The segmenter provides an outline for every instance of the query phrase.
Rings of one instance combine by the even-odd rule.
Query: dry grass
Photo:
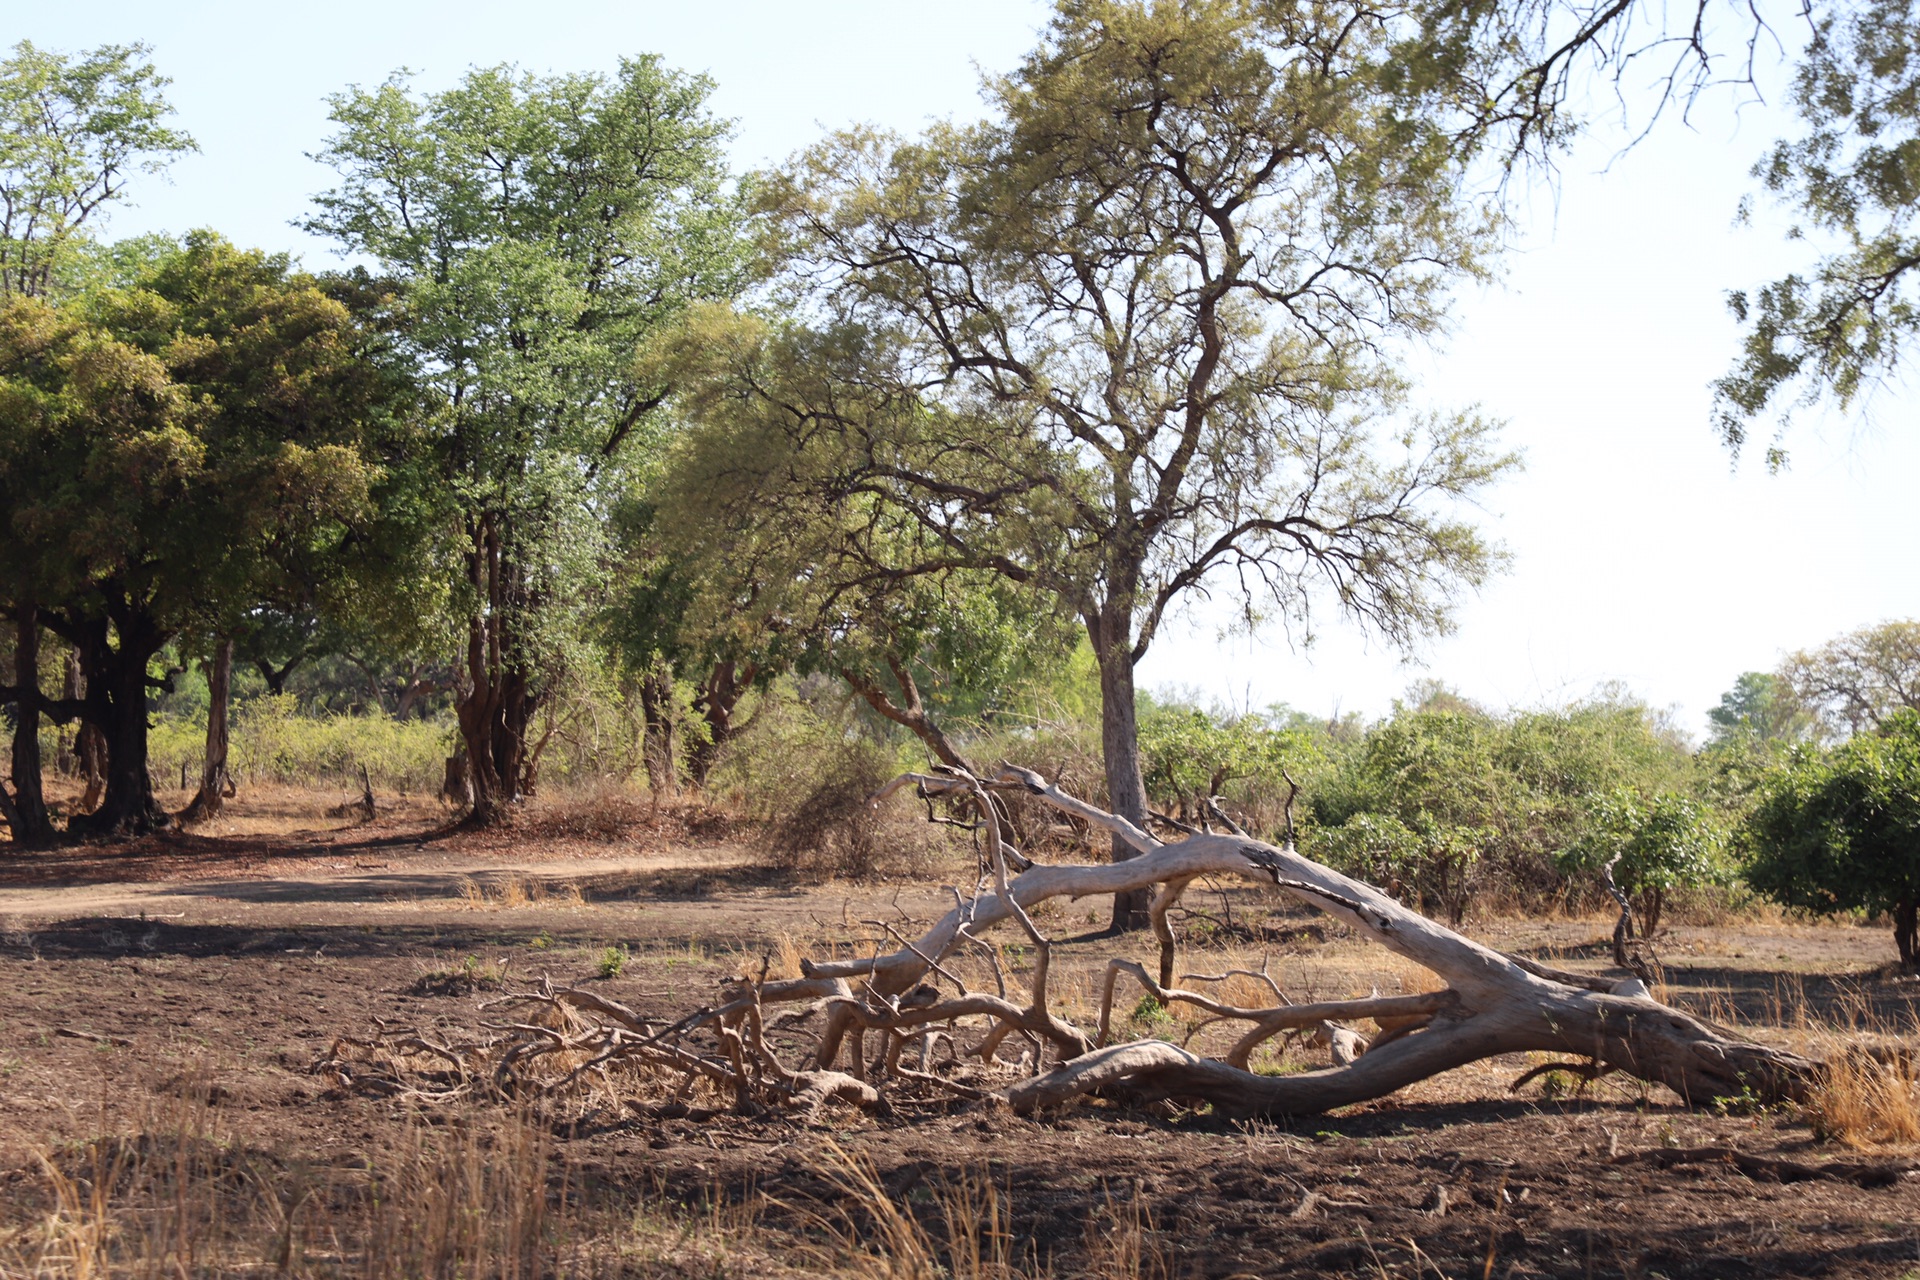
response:
[[[578,908],[587,905],[584,893],[579,884],[569,881],[555,882],[540,878],[510,875],[486,880],[464,879],[460,886],[460,900],[468,909],[487,911],[517,910],[532,907]]]
[[[370,1280],[532,1280],[536,1277],[731,1275],[756,1248],[747,1217],[686,1211],[664,1196],[588,1196],[546,1129],[522,1115],[471,1112],[443,1125],[413,1124],[353,1160],[330,1166],[246,1144],[216,1129],[204,1089],[143,1120],[133,1131],[37,1152],[37,1176],[30,1185],[14,1184],[0,1210],[0,1280],[90,1280],[259,1275]],[[788,1274],[784,1267],[760,1265],[757,1274]]]
[[[716,1193],[691,1206],[660,1182],[650,1191],[618,1193],[579,1180],[546,1128],[520,1113],[463,1112],[441,1124],[414,1123],[352,1160],[327,1165],[246,1144],[218,1130],[203,1088],[125,1133],[38,1152],[38,1176],[0,1205],[0,1280],[95,1280],[258,1275],[373,1280],[451,1280],[467,1278],[843,1275],[878,1280],[1041,1280],[1058,1275],[1163,1280],[1171,1265],[1140,1188],[1111,1189],[1086,1226],[1084,1250],[1069,1269],[1036,1254],[1013,1228],[1010,1193],[984,1169],[966,1168],[895,1195],[869,1160],[829,1143],[814,1168],[835,1190],[819,1203],[788,1204],[757,1193],[735,1200]],[[786,1221],[776,1228],[764,1219],[772,1208]]]
[[[1021,1252],[1010,1224],[1009,1195],[985,1169],[965,1169],[915,1190],[925,1210],[920,1214],[887,1190],[872,1162],[829,1142],[823,1170],[839,1193],[831,1207],[802,1212],[824,1242],[806,1252],[811,1272],[870,1280],[1038,1280],[1060,1274],[1111,1280],[1164,1280],[1171,1264],[1138,1188],[1117,1202],[1110,1188],[1102,1212],[1087,1222],[1085,1256],[1071,1272],[1057,1272],[1052,1261]]]
[[[1897,1063],[1882,1062],[1865,1052],[1835,1047],[1803,1112],[1817,1137],[1859,1149],[1898,1144],[1920,1144],[1920,1083],[1912,1077],[1910,1057]]]

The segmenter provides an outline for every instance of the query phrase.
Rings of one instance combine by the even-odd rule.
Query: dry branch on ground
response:
[[[413,1029],[385,1028],[368,1040],[341,1039],[319,1065],[349,1085],[436,1099],[476,1090],[603,1093],[629,1107],[640,1093],[665,1098],[644,1105],[686,1108],[697,1094],[738,1111],[812,1110],[836,1099],[872,1108],[923,1094],[1002,1097],[1019,1112],[1064,1105],[1084,1097],[1205,1103],[1230,1116],[1307,1115],[1388,1095],[1415,1082],[1488,1057],[1525,1052],[1564,1055],[1564,1068],[1589,1079],[1615,1072],[1669,1088],[1692,1105],[1731,1097],[1765,1102],[1805,1098],[1820,1064],[1746,1038],[1654,1000],[1637,976],[1613,980],[1569,973],[1488,948],[1299,853],[1290,839],[1273,846],[1239,831],[1197,830],[1165,843],[1130,822],[1062,792],[1031,771],[1005,764],[991,780],[952,770],[899,778],[875,796],[875,804],[904,788],[972,810],[984,848],[977,884],[916,939],[888,925],[869,956],[802,962],[800,978],[739,977],[724,987],[718,1003],[663,1022],[582,990],[544,986],[483,1005],[502,1014],[464,1042],[432,1041]],[[1440,979],[1439,991],[1292,1005],[1269,978],[1274,1004],[1246,1007],[1174,984],[1176,944],[1165,915],[1200,876],[1234,876],[1265,883],[1340,920]],[[1090,1034],[1061,1015],[1048,991],[1053,946],[1031,914],[1041,902],[1152,889],[1152,919],[1161,950],[1158,976],[1122,957],[1107,965],[1098,1028]],[[992,810],[994,791],[1018,791],[1114,834],[1140,853],[1107,865],[1034,864],[1005,844]],[[1158,1039],[1109,1044],[1115,984],[1127,976],[1163,1007],[1183,1004],[1211,1021],[1245,1025],[1232,1047],[1218,1059]],[[1255,1048],[1276,1035],[1296,1034],[1328,1050],[1328,1068],[1273,1077],[1248,1069]],[[1032,951],[1024,995],[1013,993],[986,932],[1012,920]],[[992,952],[996,991],[975,990],[961,974],[958,956]],[[1231,975],[1186,975],[1183,981],[1209,985]]]

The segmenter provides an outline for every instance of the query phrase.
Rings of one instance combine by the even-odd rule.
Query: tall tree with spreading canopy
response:
[[[784,239],[792,297],[814,332],[747,322],[686,347],[695,419],[737,421],[762,439],[744,453],[778,486],[799,475],[822,477],[835,500],[916,535],[854,540],[876,575],[988,569],[1048,594],[1085,626],[1099,664],[1106,782],[1113,812],[1144,822],[1133,673],[1171,609],[1196,592],[1233,591],[1250,620],[1273,611],[1303,627],[1317,590],[1397,642],[1445,627],[1452,599],[1499,562],[1456,508],[1513,464],[1477,416],[1413,414],[1393,353],[1443,330],[1448,284],[1484,273],[1498,219],[1467,187],[1447,91],[1408,95],[1395,62],[1396,30],[1369,10],[1338,4],[1158,4],[1065,0],[1038,47],[1014,74],[989,86],[997,116],[972,127],[940,126],[915,143],[862,131],[829,138],[765,185],[765,208]],[[1119,923],[1138,914],[1133,901],[1115,906]]]
[[[129,281],[56,308],[38,299],[17,299],[0,314],[0,488],[9,527],[1,545],[11,574],[32,583],[49,604],[42,621],[77,649],[87,682],[79,714],[102,730],[109,748],[103,804],[75,827],[107,834],[137,833],[167,820],[152,797],[146,750],[150,661],[180,631],[270,592],[279,575],[360,535],[375,519],[383,471],[368,444],[405,388],[366,353],[364,336],[348,309],[281,258],[241,251],[204,232],[137,270]]]
[[[1920,620],[1891,620],[1842,635],[1815,649],[1796,652],[1783,663],[1775,681],[1802,715],[1814,719],[1823,735],[1837,740],[1879,728],[1889,716],[1903,709],[1920,713]]]
[[[401,286],[408,315],[405,336],[434,399],[447,489],[454,497],[464,575],[464,657],[458,716],[473,772],[476,823],[499,822],[526,783],[528,725],[543,694],[542,669],[588,622],[608,511],[621,469],[646,438],[665,390],[636,371],[636,345],[694,299],[730,295],[743,263],[722,152],[727,126],[708,112],[709,80],[672,71],[651,56],[623,60],[616,75],[531,76],[503,67],[472,71],[452,90],[416,95],[402,76],[332,98],[335,133],[318,156],[343,176],[306,225],[371,258]]]
[[[0,305],[19,298],[42,298],[60,289],[102,219],[125,194],[126,180],[138,172],[156,173],[195,144],[187,134],[167,125],[166,82],[146,59],[147,47],[104,45],[80,56],[42,50],[23,40],[0,65]],[[42,843],[54,835],[42,788],[38,729],[47,703],[38,687],[42,604],[27,577],[17,573],[0,582],[0,609],[15,622],[14,683],[4,700],[16,705],[11,774],[14,792],[5,798],[5,818],[17,842]]]

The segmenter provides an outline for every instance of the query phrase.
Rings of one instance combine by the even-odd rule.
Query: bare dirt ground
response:
[[[613,1206],[626,1223],[672,1221],[672,1242],[620,1255],[625,1274],[786,1275],[863,1267],[828,1226],[847,1205],[847,1168],[867,1168],[890,1201],[926,1217],[964,1181],[992,1192],[983,1215],[1023,1273],[1230,1276],[1920,1277],[1920,1151],[1823,1143],[1797,1113],[1683,1108],[1672,1095],[1603,1081],[1584,1096],[1509,1095],[1507,1084],[1536,1063],[1521,1057],[1455,1073],[1381,1103],[1283,1125],[1234,1125],[1205,1114],[1126,1112],[1092,1105],[1036,1121],[956,1098],[912,1104],[883,1117],[831,1110],[815,1125],[693,1108],[677,1120],[617,1115],[551,1136],[571,1203]],[[225,1149],[334,1168],[366,1162],[420,1124],[400,1106],[342,1090],[310,1069],[335,1038],[387,1019],[423,1027],[476,1025],[487,1017],[462,973],[585,983],[648,1014],[683,1013],[708,1000],[720,979],[786,951],[869,945],[868,919],[928,920],[949,901],[938,885],[801,885],[764,871],[746,835],[702,814],[634,815],[614,827],[539,815],[503,836],[447,833],[437,811],[414,807],[362,827],[284,819],[225,835],[171,836],[15,858],[0,844],[0,1277],[28,1228],[58,1200],[47,1170],[92,1139],[150,1133],[190,1099],[200,1126]],[[1748,922],[1674,929],[1662,946],[1672,1000],[1772,1039],[1813,1041],[1820,1025],[1852,1021],[1911,1037],[1920,1023],[1920,985],[1883,974],[1892,941],[1877,929]],[[1415,979],[1322,920],[1245,889],[1217,899],[1186,962],[1197,968],[1266,962],[1292,994],[1344,995]],[[1087,1018],[1097,968],[1113,953],[1149,959],[1150,939],[1097,939],[1077,907],[1048,918],[1070,1012]],[[1604,963],[1605,921],[1493,921],[1468,926],[1492,944],[1576,967]],[[624,949],[617,976],[601,977],[609,948]],[[850,1210],[853,1237],[874,1224]],[[1181,1026],[1135,1026],[1179,1039]],[[283,1249],[280,1273],[304,1273]]]

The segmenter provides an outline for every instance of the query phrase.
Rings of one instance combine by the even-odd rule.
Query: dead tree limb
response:
[[[1805,1098],[1820,1064],[1747,1039],[1651,999],[1638,979],[1616,982],[1559,970],[1489,948],[1282,844],[1202,831],[1168,843],[1047,783],[1032,771],[1004,765],[992,779],[959,771],[906,776],[883,790],[883,796],[908,787],[976,809],[987,863],[980,881],[916,939],[888,924],[869,956],[801,963],[802,977],[776,981],[736,979],[723,989],[721,1002],[667,1022],[584,992],[547,987],[508,998],[540,1012],[496,1027],[492,1039],[439,1044],[386,1031],[367,1043],[341,1039],[325,1067],[383,1092],[447,1098],[492,1082],[501,1091],[533,1083],[548,1097],[620,1069],[679,1081],[667,1106],[678,1107],[699,1082],[734,1110],[818,1108],[835,1099],[873,1107],[886,1089],[929,1085],[947,1095],[1001,1095],[1018,1111],[1062,1105],[1092,1094],[1136,1102],[1170,1099],[1209,1104],[1228,1116],[1299,1116],[1374,1099],[1452,1068],[1510,1052],[1544,1052],[1581,1065],[1581,1075],[1617,1073],[1668,1087],[1689,1103],[1738,1096],[1767,1102]],[[1360,934],[1437,975],[1444,989],[1421,994],[1291,1003],[1263,971],[1276,1004],[1249,1008],[1173,984],[1175,941],[1165,915],[1183,888],[1200,876],[1232,876],[1263,883],[1353,926]],[[1154,889],[1158,972],[1127,958],[1108,963],[1097,1037],[1089,1037],[1052,1009],[1047,985],[1055,948],[1030,912],[1040,902]],[[1091,865],[1035,865],[1015,876],[993,810],[995,792],[1022,791],[1141,850],[1134,859]],[[1163,1005],[1186,1004],[1212,1020],[1240,1021],[1246,1028],[1220,1059],[1157,1041],[1109,1044],[1115,983],[1126,973]],[[1330,1051],[1332,1067],[1269,1077],[1246,1069],[1259,1044],[1289,1031],[1311,1037]],[[810,1070],[788,1068],[768,1032],[787,1032],[806,1016],[763,1020],[768,1006],[802,1004],[826,1014],[818,1040],[785,1050],[813,1056]],[[1034,948],[1024,1003],[984,931],[1011,920]],[[954,956],[968,946],[986,950],[998,994],[967,990]],[[996,1050],[1011,1036],[1031,1046],[1020,1078],[1009,1081]],[[974,1073],[958,1080],[932,1073],[934,1038],[948,1044],[948,1071]],[[957,1053],[964,1023],[981,1031],[971,1050]],[[903,1051],[918,1042],[920,1069],[902,1066]],[[1346,1023],[1370,1019],[1379,1030],[1370,1039]],[[866,1057],[866,1034],[882,1036],[881,1052]],[[950,997],[932,984],[937,978],[959,989]],[[1231,975],[1188,976],[1190,982],[1220,981]]]

